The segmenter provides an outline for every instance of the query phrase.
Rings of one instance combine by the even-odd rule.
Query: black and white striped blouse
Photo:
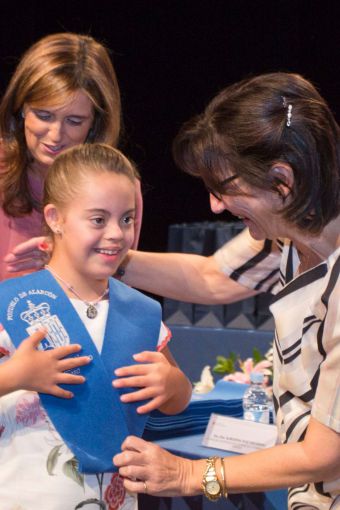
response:
[[[262,291],[271,291],[274,295],[270,308],[275,321],[274,356],[274,380],[273,384],[274,400],[279,437],[282,443],[297,442],[303,439],[311,416],[336,432],[340,432],[340,248],[331,254],[329,258],[317,266],[301,274],[297,273],[299,262],[297,251],[290,241],[257,241],[251,238],[247,228],[241,234],[222,247],[215,255],[221,271],[246,287]],[[331,482],[311,484],[289,490],[289,509],[340,509],[340,479]]]

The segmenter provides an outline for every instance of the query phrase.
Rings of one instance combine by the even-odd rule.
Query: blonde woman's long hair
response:
[[[121,122],[121,113],[120,92],[115,72],[107,48],[89,36],[70,33],[59,33],[44,37],[27,50],[20,61],[12,77],[1,102],[0,111],[0,131],[2,150],[1,192],[3,209],[9,216],[23,216],[30,213],[33,209],[40,210],[42,205],[32,196],[27,179],[27,169],[30,159],[25,140],[22,110],[25,103],[35,106],[44,105],[59,105],[66,101],[78,90],[85,92],[93,104],[94,112],[94,120],[85,143],[101,142],[113,146],[118,144]]]

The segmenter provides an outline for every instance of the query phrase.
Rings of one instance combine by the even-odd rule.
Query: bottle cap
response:
[[[250,379],[252,383],[263,383],[264,379],[264,374],[261,372],[256,372],[254,371],[250,373]]]

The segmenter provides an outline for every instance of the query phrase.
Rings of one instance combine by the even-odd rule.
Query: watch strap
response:
[[[209,457],[206,461],[206,468],[203,475],[202,482],[201,486],[204,494],[209,500],[213,501],[217,501],[222,495],[223,490],[217,476],[215,464],[217,457]],[[212,492],[211,488],[213,486],[214,490]]]

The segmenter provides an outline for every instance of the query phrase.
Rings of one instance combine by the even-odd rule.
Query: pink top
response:
[[[19,218],[7,216],[0,207],[0,281],[16,276],[23,273],[7,273],[5,269],[6,264],[3,262],[3,258],[17,245],[34,237],[42,235],[42,214],[34,210],[31,214]],[[29,183],[33,197],[34,195],[40,202],[42,195],[42,188],[43,184],[41,178],[34,174],[30,173],[29,176]]]

